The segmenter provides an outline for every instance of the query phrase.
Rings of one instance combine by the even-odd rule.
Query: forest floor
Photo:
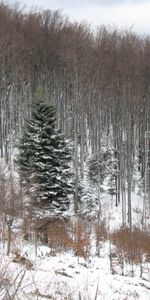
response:
[[[131,299],[150,300],[150,264],[145,265],[143,272],[143,279],[140,278],[140,270],[139,266],[134,266],[134,278],[132,275],[131,265],[126,265],[125,270],[125,275],[121,276],[121,270],[118,264],[117,257],[114,266],[113,275],[110,269],[109,254],[109,250],[108,241],[102,245],[100,257],[93,256],[89,257],[86,261],[82,258],[79,259],[70,253],[58,254],[54,256],[50,256],[50,248],[46,246],[39,246],[37,250],[37,254],[35,257],[35,247],[30,244],[25,244],[21,251],[21,256],[26,258],[26,264],[24,264],[25,260],[21,259],[20,261],[15,260],[13,254],[8,257],[3,256],[1,264],[1,268],[4,273],[4,278],[10,278],[12,283],[8,288],[7,293],[5,288],[1,290],[0,299],[7,299],[6,295],[17,295],[9,299],[36,299],[40,300],[53,299],[87,299],[92,300],[96,299],[107,300],[124,300]]]
[[[140,275],[141,270],[138,262],[133,265],[127,262],[124,264],[123,277],[122,268],[116,251],[110,266],[110,241],[107,239],[100,243],[99,252],[99,258],[95,253],[95,239],[91,237],[91,244],[93,248],[85,258],[79,256],[81,255],[76,256],[73,250],[57,252],[52,250],[48,245],[45,245],[40,242],[34,243],[24,240],[18,232],[11,246],[11,253],[7,257],[5,247],[1,247],[0,262],[0,300],[12,299],[21,300],[27,299],[32,300],[60,299],[87,300],[130,300],[135,299],[146,300],[150,300],[150,262],[146,261],[143,265],[143,270],[142,279]],[[111,200],[104,195],[102,197],[102,208],[104,213],[105,220],[109,220],[109,227],[112,232],[121,226],[121,209],[112,205]],[[139,226],[141,220],[142,206],[140,206],[140,196],[134,194],[133,207],[133,224]],[[113,252],[117,249],[112,245]],[[110,201],[110,207],[108,210],[108,201]]]

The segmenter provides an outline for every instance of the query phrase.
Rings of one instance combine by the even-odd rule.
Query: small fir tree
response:
[[[61,211],[67,210],[69,206],[69,199],[68,195],[72,192],[70,165],[71,158],[70,149],[65,140],[63,133],[56,129],[55,124],[56,119],[55,114],[55,110],[53,106],[46,104],[43,100],[43,102],[36,104],[30,120],[26,122],[24,132],[19,144],[19,153],[17,162],[18,162],[21,180],[28,189],[34,196],[35,203],[40,203],[41,205],[45,205],[51,209],[57,209]]]
[[[101,150],[100,154],[98,156],[98,153],[94,155],[94,156],[89,159],[88,164],[88,172],[89,178],[93,184],[98,184],[98,168],[100,171],[100,184],[103,184],[104,179],[105,179],[108,174],[109,165],[110,159],[110,153],[107,149],[106,151]]]

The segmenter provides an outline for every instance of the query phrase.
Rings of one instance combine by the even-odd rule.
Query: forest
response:
[[[135,167],[140,171],[143,190],[148,195],[150,186],[148,181],[149,157],[148,151],[149,147],[150,113],[149,87],[150,73],[150,37],[141,37],[130,31],[120,31],[114,28],[107,28],[102,26],[94,33],[87,24],[72,23],[58,11],[31,11],[27,14],[17,7],[12,9],[2,2],[0,8],[0,77],[0,153],[7,163],[11,160],[16,141],[21,135],[24,124],[24,120],[30,117],[31,107],[37,95],[41,90],[44,95],[57,109],[57,126],[74,142],[74,165],[76,181],[75,186],[75,198],[76,203],[80,181],[85,177],[85,165],[88,158],[100,153],[102,146],[115,148],[114,157],[117,161],[116,183],[117,197],[117,204],[121,201],[123,206],[126,206],[125,195],[127,191],[127,204],[130,224],[132,222],[131,211],[131,192]],[[150,203],[145,203],[146,210],[150,207]],[[97,160],[101,159],[97,155]]]
[[[109,239],[121,249],[120,264],[124,274],[124,252],[129,253],[129,259],[135,264],[135,257],[131,257],[136,247],[140,247],[139,253],[146,253],[149,262],[150,196],[150,36],[141,36],[130,30],[125,30],[107,26],[101,26],[94,30],[85,22],[72,22],[59,11],[33,9],[27,12],[18,5],[12,7],[1,1],[0,6],[0,158],[0,203],[1,225],[1,240],[5,243],[8,239],[7,254],[10,255],[15,218],[24,218],[22,227],[26,237],[30,239],[29,228],[34,231],[34,238],[37,242],[37,231],[44,227],[44,242],[48,240],[47,229],[53,242],[54,248],[72,248],[69,233],[76,236],[75,252],[80,256],[87,257],[87,251],[89,240],[88,222],[93,220],[97,241],[96,247],[99,256],[101,241]],[[18,144],[23,136],[26,123],[31,120],[34,109],[43,101],[55,109],[55,127],[58,132],[62,132],[71,150],[71,159],[70,164],[73,188],[72,196],[69,196],[71,209],[70,215],[68,209],[68,201],[64,213],[69,214],[69,223],[63,223],[60,215],[55,214],[56,206],[53,212],[54,222],[50,219],[49,211],[42,219],[43,206],[34,206],[32,187],[25,189],[20,180],[16,157],[18,153]],[[121,208],[121,226],[118,232],[111,233],[106,230],[103,212],[103,199],[107,193],[114,211]],[[133,207],[136,200],[141,208],[141,218],[138,225],[138,229],[134,228]],[[70,216],[77,217],[81,220],[74,229]],[[138,256],[142,274],[141,256]],[[85,235],[82,241],[81,234],[82,230]],[[33,200],[31,209],[29,200]],[[37,226],[40,217],[41,226]],[[110,254],[110,265],[112,270],[112,263]],[[58,247],[58,239],[62,240]],[[137,236],[140,242],[137,246]],[[83,216],[85,223],[81,222]],[[66,191],[63,197],[67,197]]]

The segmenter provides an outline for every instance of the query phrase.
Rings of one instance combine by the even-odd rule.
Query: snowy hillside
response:
[[[150,262],[147,255],[147,261],[144,257],[146,253],[142,252],[142,277],[141,274],[141,266],[140,262],[131,263],[128,259],[125,259],[123,269],[122,268],[121,258],[118,251],[122,251],[106,236],[106,233],[101,232],[101,237],[99,241],[99,255],[96,255],[96,237],[92,220],[87,224],[91,227],[85,242],[81,232],[77,232],[76,238],[79,237],[79,242],[74,249],[67,240],[68,246],[59,246],[65,239],[62,232],[62,241],[60,236],[55,234],[58,232],[54,230],[54,236],[50,235],[49,245],[44,245],[40,239],[36,240],[34,233],[27,242],[22,238],[24,230],[18,219],[14,224],[11,252],[9,257],[5,255],[7,246],[7,241],[1,245],[1,254],[0,258],[1,264],[1,280],[0,299],[18,299],[22,300],[27,299],[33,300],[36,299],[40,300],[53,299],[72,299],[76,300],[84,299],[95,300],[93,299],[106,300],[130,300],[135,299],[146,300],[150,300]],[[103,214],[107,226],[112,233],[121,226],[121,208],[113,206],[111,202],[111,197],[103,193],[101,197]],[[139,196],[134,194],[133,220],[135,220],[135,225],[139,226],[142,214],[142,207],[139,206]],[[78,227],[80,231],[87,231],[82,222],[82,227]],[[77,224],[76,218],[72,223]],[[53,240],[52,247],[50,245]]]
[[[150,38],[139,36],[131,31],[102,26],[93,32],[88,24],[69,21],[59,10],[34,10],[28,11],[16,4],[13,8],[1,0],[0,5],[0,180],[0,300],[44,300],[48,299],[59,300],[130,300],[135,299],[150,300]]]
[[[125,269],[125,276],[121,276],[121,271],[118,265],[117,257],[115,260],[114,265],[115,272],[112,275],[110,268],[108,243],[106,243],[102,246],[100,258],[93,256],[89,257],[87,261],[81,258],[79,260],[72,253],[66,254],[58,254],[55,256],[51,256],[49,247],[43,246],[38,247],[37,255],[35,258],[35,248],[30,244],[22,246],[21,253],[25,259],[29,259],[31,267],[27,267],[22,263],[23,259],[18,262],[14,262],[14,254],[9,257],[1,256],[1,274],[5,276],[2,281],[0,299],[9,299],[6,294],[10,295],[10,299],[70,299],[97,299],[102,300],[111,299],[118,300],[131,299],[149,300],[150,290],[150,266],[147,262],[144,272],[143,279],[139,278],[140,270],[139,266],[136,266],[134,272],[134,277],[131,277],[131,265],[127,265]],[[7,276],[10,282],[7,282]],[[15,296],[13,298],[13,292]]]

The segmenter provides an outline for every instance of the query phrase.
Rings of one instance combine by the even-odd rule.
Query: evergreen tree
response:
[[[55,109],[43,101],[43,102],[36,104],[30,120],[26,122],[23,135],[20,141],[19,146],[18,164],[22,181],[34,196],[35,203],[40,203],[41,205],[45,205],[51,209],[56,209],[63,211],[68,209],[69,204],[69,200],[68,196],[72,191],[70,164],[71,159],[70,150],[66,143],[63,133],[56,129],[55,124],[56,119],[55,114]]]
[[[105,178],[107,175],[107,163],[109,156],[109,155],[108,151],[103,151],[101,150],[100,154],[97,153],[90,158],[88,162],[88,172],[89,178],[94,185],[96,184],[97,186],[98,182],[98,168],[100,171],[100,184],[103,184],[103,182]]]

